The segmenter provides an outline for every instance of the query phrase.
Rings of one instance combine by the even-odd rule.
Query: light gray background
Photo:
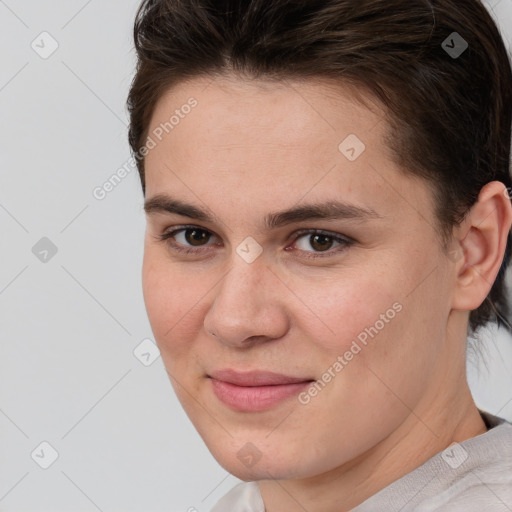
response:
[[[143,198],[135,170],[101,201],[91,193],[128,161],[126,97],[133,72],[132,27],[138,0],[70,0],[64,1],[0,0],[0,248],[0,321],[2,346],[0,364],[0,512],[187,511],[206,511],[238,480],[221,468],[212,457],[179,405],[159,356],[152,362],[154,355],[137,358],[133,353],[142,341],[153,336],[144,309],[140,281],[144,231]],[[471,384],[478,406],[512,420],[512,339],[504,333],[487,332],[489,368],[469,366]],[[510,48],[512,36],[512,0],[494,0],[490,5]],[[43,252],[47,245],[35,246],[45,236],[57,247],[57,254]],[[41,443],[47,441],[59,456],[46,470],[40,466],[51,462],[51,449]],[[59,48],[45,59],[39,55],[50,51],[54,43]]]

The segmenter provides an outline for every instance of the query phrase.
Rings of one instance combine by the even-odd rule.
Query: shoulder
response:
[[[487,413],[482,414],[490,428],[487,432],[459,444],[452,445],[441,453],[441,457],[452,464],[445,473],[445,488],[438,494],[425,501],[417,511],[449,511],[485,510],[489,512],[504,512],[512,510],[512,424],[505,420]],[[450,462],[450,455],[454,455]]]
[[[488,512],[510,512],[512,508],[512,424],[502,418],[480,411],[489,428],[487,432],[462,442],[452,444],[417,468],[380,491],[355,508],[352,512],[367,512],[378,510],[409,512],[466,512],[470,510],[484,510]]]
[[[243,482],[238,484],[219,500],[210,512],[232,512],[236,510],[236,512],[265,512],[264,506],[257,482]]]

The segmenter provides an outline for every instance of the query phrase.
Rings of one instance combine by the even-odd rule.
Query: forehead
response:
[[[305,197],[316,202],[325,199],[349,199],[353,204],[366,205],[383,214],[396,214],[411,208],[410,202],[424,209],[431,209],[431,198],[424,183],[411,178],[399,171],[384,140],[388,127],[384,112],[372,98],[359,92],[366,104],[360,103],[351,88],[339,86],[327,81],[251,81],[225,77],[221,78],[201,77],[180,84],[164,93],[155,107],[148,132],[157,142],[146,158],[146,190],[148,196],[167,191],[176,197],[176,190],[189,199],[199,196],[211,198],[213,193],[226,193],[225,202],[233,201],[235,195],[242,195],[268,211],[266,201],[275,203],[277,197],[292,204]],[[195,103],[193,108],[184,107]]]
[[[150,124],[152,128],[169,120],[173,113],[179,112],[192,97],[198,102],[191,113],[197,120],[195,131],[200,123],[208,133],[208,141],[222,145],[226,142],[240,140],[247,146],[248,139],[292,146],[303,146],[304,142],[314,143],[318,137],[324,139],[331,137],[335,143],[347,129],[363,138],[379,136],[379,130],[373,131],[378,124],[383,128],[387,127],[384,117],[386,112],[369,96],[348,85],[335,84],[333,80],[321,79],[297,81],[287,80],[257,80],[241,79],[229,75],[220,77],[199,77],[179,84],[165,92],[156,104]],[[357,98],[362,98],[367,102],[363,106]],[[179,132],[177,124],[172,131]],[[238,129],[233,131],[233,125]]]

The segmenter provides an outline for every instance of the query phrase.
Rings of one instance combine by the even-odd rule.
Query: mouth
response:
[[[239,372],[231,369],[226,369],[213,372],[208,376],[212,386],[213,393],[223,404],[238,412],[250,412],[267,410],[293,396],[298,394],[315,379],[289,376],[272,372],[262,371]]]

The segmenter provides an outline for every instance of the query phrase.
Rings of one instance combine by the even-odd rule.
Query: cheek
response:
[[[165,332],[172,327],[171,321],[175,318],[174,311],[177,305],[176,295],[172,292],[177,283],[173,282],[169,275],[164,272],[163,266],[154,255],[152,249],[145,249],[144,255],[142,279],[143,293],[145,305],[149,320],[154,333],[158,341],[162,338]]]
[[[346,272],[338,278],[331,276],[321,279],[304,280],[297,284],[297,296],[302,297],[307,297],[307,316],[302,315],[297,317],[311,318],[308,329],[315,340],[327,353],[339,355],[350,349],[352,342],[359,339],[363,341],[369,334],[364,330],[376,325],[379,331],[385,331],[397,315],[397,309],[401,309],[399,304],[402,294],[397,291],[401,283],[391,277],[390,273],[382,275],[377,271],[353,274]]]
[[[184,265],[172,261],[160,247],[145,247],[142,275],[143,295],[148,318],[163,360],[167,369],[176,372],[183,373],[187,367],[189,369],[195,365],[195,355],[199,350],[198,345],[205,336],[201,336],[204,323],[204,316],[216,283],[219,279],[219,274],[206,270],[202,273],[200,270],[192,271]]]
[[[194,305],[199,300],[200,295],[195,289],[196,285],[189,275],[179,271],[162,255],[162,251],[150,247],[145,249],[144,256],[142,278],[143,294],[148,318],[158,345],[161,349],[176,348],[183,344],[184,332],[194,314]]]

